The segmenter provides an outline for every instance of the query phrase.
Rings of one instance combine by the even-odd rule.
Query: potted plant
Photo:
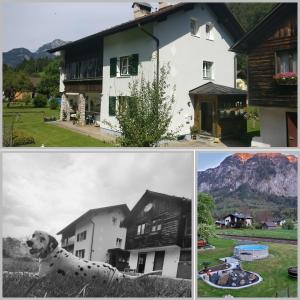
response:
[[[196,140],[196,137],[197,135],[200,131],[198,126],[194,125],[190,127],[191,136],[193,140]]]
[[[297,74],[294,72],[285,72],[283,73],[279,73],[274,75],[273,78],[279,86],[280,85],[297,85]]]

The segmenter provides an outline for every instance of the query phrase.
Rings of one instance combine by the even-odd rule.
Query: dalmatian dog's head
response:
[[[52,236],[45,232],[41,231],[35,231],[33,234],[31,239],[26,241],[27,244],[30,249],[30,254],[37,258],[46,258],[58,245],[58,243],[56,239]]]

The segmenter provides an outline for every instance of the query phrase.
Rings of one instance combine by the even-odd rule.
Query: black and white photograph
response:
[[[7,153],[3,157],[3,297],[179,297],[191,297],[191,217],[193,193],[193,153],[183,152],[173,153]]]

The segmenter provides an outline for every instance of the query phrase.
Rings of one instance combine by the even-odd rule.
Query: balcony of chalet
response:
[[[61,247],[70,252],[73,253],[74,249],[75,240],[75,236],[67,237],[63,236],[61,242]]]

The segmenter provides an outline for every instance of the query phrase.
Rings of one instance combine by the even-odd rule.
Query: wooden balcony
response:
[[[98,78],[84,79],[74,79],[64,80],[65,90],[65,92],[70,93],[80,93],[93,92],[102,93],[102,82],[103,78],[101,77],[96,77]]]

